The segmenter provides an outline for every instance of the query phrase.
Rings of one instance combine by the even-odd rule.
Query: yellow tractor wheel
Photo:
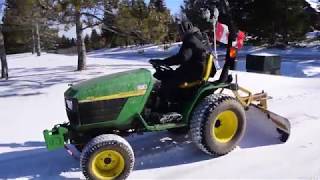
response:
[[[213,139],[221,143],[227,143],[232,140],[238,129],[238,118],[235,112],[230,110],[225,110],[227,111],[223,111],[220,113],[215,117],[214,118],[213,116],[214,120],[210,122],[212,122],[212,130],[211,134]]]
[[[191,137],[195,143],[200,149],[206,153],[211,155],[218,156],[226,154],[233,150],[238,144],[242,138],[245,132],[246,126],[246,119],[244,109],[240,103],[235,99],[229,96],[224,95],[220,94],[215,94],[205,97],[201,103],[195,108],[190,124],[191,128]]]
[[[113,134],[107,135],[102,135],[95,138],[89,142],[83,150],[81,155],[80,162],[81,168],[84,175],[87,179],[100,180],[126,179],[132,171],[134,164],[134,155],[131,147],[127,141],[121,137]]]

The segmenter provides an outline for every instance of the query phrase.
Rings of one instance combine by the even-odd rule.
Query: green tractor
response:
[[[286,142],[290,133],[290,124],[288,120],[267,110],[267,93],[260,93],[254,95],[234,82],[228,72],[235,60],[236,51],[232,46],[232,37],[230,34],[227,49],[226,61],[219,80],[215,81],[208,80],[216,74],[216,70],[213,65],[216,60],[213,55],[208,54],[205,72],[201,81],[184,83],[179,86],[179,97],[165,104],[175,109],[175,113],[163,112],[159,113],[158,109],[161,101],[159,94],[159,84],[150,71],[145,69],[140,69],[104,76],[79,83],[70,87],[64,94],[67,115],[69,119],[68,123],[56,125],[53,129],[44,131],[44,137],[48,149],[53,150],[65,147],[66,144],[72,144],[81,152],[80,165],[84,176],[88,179],[124,179],[128,177],[134,166],[135,159],[133,150],[124,137],[134,133],[140,134],[144,132],[169,131],[176,133],[189,133],[192,140],[201,151],[213,156],[219,156],[227,154],[238,145],[246,130],[246,118],[245,111],[253,108],[258,109],[266,115],[279,134],[280,141]],[[169,67],[155,67],[156,71]],[[231,95],[224,95],[225,91],[229,91]]]

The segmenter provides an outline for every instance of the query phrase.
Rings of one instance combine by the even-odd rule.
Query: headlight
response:
[[[67,109],[72,111],[73,109],[73,104],[72,100],[67,99],[66,101],[66,105]]]

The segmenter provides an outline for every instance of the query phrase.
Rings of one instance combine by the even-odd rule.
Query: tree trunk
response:
[[[84,40],[83,35],[83,31],[82,27],[80,11],[76,12],[76,27],[77,43],[78,61],[78,66],[77,70],[80,71],[85,69],[86,67],[86,49]]]
[[[4,44],[4,40],[2,32],[0,30],[0,51],[1,67],[1,78],[9,79],[8,78],[8,67],[6,57],[5,49]]]
[[[1,74],[1,78],[5,78],[7,81],[8,77],[8,67],[7,63],[6,56],[5,52],[1,52],[0,55],[1,53],[1,70],[2,68]],[[0,50],[3,51],[5,50]]]
[[[283,27],[284,25],[283,40],[286,45],[290,44],[287,42],[289,42],[288,33],[288,24],[289,26],[288,21],[288,12],[289,14],[288,9],[288,2],[289,1],[285,0],[285,8],[284,6],[285,13]]]
[[[35,36],[34,28],[32,28],[32,54],[35,54],[36,50]]]
[[[275,44],[277,40],[276,37],[276,32],[275,34],[276,30],[276,26],[274,25],[277,24],[273,21],[271,24],[271,28],[272,28],[270,36],[271,36],[270,39],[270,44],[273,45]]]
[[[40,36],[39,29],[39,25],[40,24],[36,23],[35,28],[36,42],[36,50],[37,56],[41,56],[41,49]]]

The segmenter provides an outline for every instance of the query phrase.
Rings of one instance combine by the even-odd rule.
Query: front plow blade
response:
[[[266,143],[263,145],[274,144],[279,143],[279,139],[281,143],[282,142],[286,142],[288,139],[290,135],[290,131],[291,127],[289,120],[286,118],[274,113],[259,107],[259,106],[252,104],[249,106],[249,110],[247,113],[248,124],[247,127],[247,138],[252,139],[250,140],[254,139],[258,142],[255,143]]]

